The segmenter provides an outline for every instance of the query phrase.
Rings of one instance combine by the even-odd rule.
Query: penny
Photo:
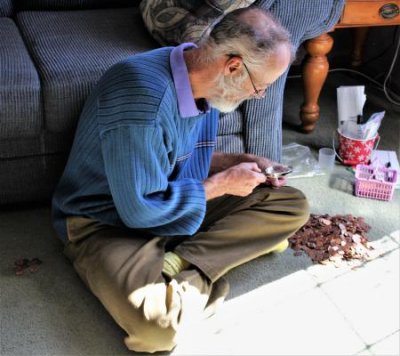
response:
[[[290,246],[295,252],[296,257],[303,253],[307,254],[313,262],[324,264],[332,263],[337,267],[341,261],[360,260],[365,260],[369,258],[369,252],[373,248],[369,246],[367,233],[371,227],[366,223],[362,217],[355,217],[351,214],[330,216],[326,214],[323,215],[311,214],[307,223],[301,228],[289,239]]]

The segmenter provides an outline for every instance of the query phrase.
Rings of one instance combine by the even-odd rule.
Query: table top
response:
[[[400,25],[400,0],[346,0],[345,6],[341,16],[335,28],[353,27],[372,26]]]

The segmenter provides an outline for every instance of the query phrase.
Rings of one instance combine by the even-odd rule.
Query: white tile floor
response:
[[[393,333],[399,330],[399,302],[400,298],[398,285],[399,275],[399,251],[398,249],[374,261],[367,263],[364,267],[340,277],[321,286],[324,291],[341,312],[348,322],[360,336],[367,345],[372,345],[386,338]]]
[[[194,354],[199,355],[349,355],[400,355],[399,340],[399,299],[399,256],[400,252],[397,232],[374,242],[377,254],[373,260],[359,264],[357,268],[315,265],[288,275],[227,301],[216,318],[207,321],[209,327],[191,333],[185,337],[174,351],[172,355]],[[207,335],[201,336],[204,329],[208,330]],[[288,250],[284,253],[292,255],[292,251]]]

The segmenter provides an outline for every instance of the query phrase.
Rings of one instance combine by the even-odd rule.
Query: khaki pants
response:
[[[307,220],[309,216],[307,201],[301,192],[291,187],[284,187],[277,189],[264,187],[256,189],[249,197],[222,196],[208,202],[205,220],[198,232],[194,236],[174,237],[156,237],[140,232],[109,226],[87,218],[73,217],[66,219],[69,239],[65,252],[72,262],[77,272],[90,289],[99,299],[115,320],[128,334],[125,340],[127,347],[137,352],[150,352],[170,350],[177,344],[181,331],[197,319],[209,314],[228,292],[228,286],[225,280],[221,277],[233,268],[267,253],[276,245],[296,232]],[[195,266],[179,274],[171,281],[166,281],[161,273],[163,265],[164,253],[171,249]]]

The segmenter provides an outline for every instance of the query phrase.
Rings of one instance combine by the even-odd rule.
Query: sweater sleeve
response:
[[[162,130],[158,125],[136,124],[129,124],[120,126],[104,131],[101,136],[102,151],[106,174],[113,199],[119,215],[124,224],[131,228],[145,229],[153,234],[166,235],[192,235],[197,231],[204,218],[206,206],[205,194],[202,182],[194,179],[182,179],[175,181],[169,181],[168,176],[171,169],[171,164],[168,158],[168,148],[164,143]]]

